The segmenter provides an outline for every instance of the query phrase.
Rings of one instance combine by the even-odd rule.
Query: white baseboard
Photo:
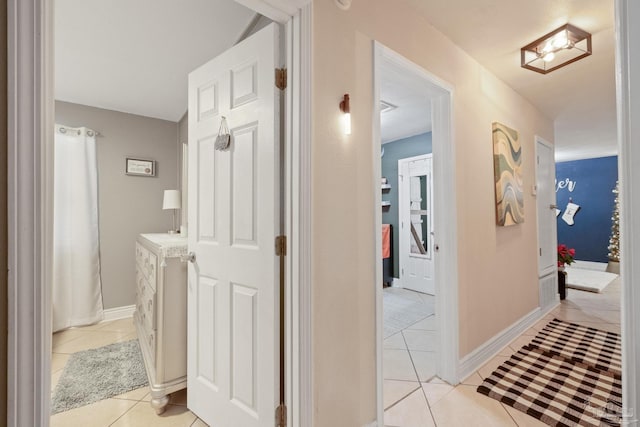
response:
[[[482,345],[460,360],[458,371],[461,382],[480,368],[491,359],[497,355],[502,349],[541,319],[549,312],[557,306],[557,304],[553,304],[544,311],[540,308],[535,309],[517,321],[509,327],[497,334]]]
[[[401,280],[398,278],[396,278],[394,277],[391,284],[391,287],[398,288],[402,288]]]
[[[375,420],[371,422],[364,425],[362,426],[365,427],[376,427],[378,426],[377,421],[375,421]]]
[[[103,321],[109,321],[127,318],[132,317],[135,310],[136,305],[131,305],[129,306],[125,306],[117,307],[109,309],[105,309],[103,313],[104,315]]]
[[[606,271],[608,263],[597,262],[585,261],[576,260],[575,262],[571,264],[568,268],[577,268],[591,270],[602,271]]]

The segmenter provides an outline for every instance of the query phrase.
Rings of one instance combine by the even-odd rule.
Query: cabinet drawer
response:
[[[143,292],[145,285],[145,277],[143,273],[140,268],[136,268],[136,293],[137,301],[138,299],[139,301],[143,294]]]
[[[157,267],[158,264],[156,255],[148,251],[147,250],[146,271],[146,277],[149,283],[154,290],[156,289]]]
[[[139,243],[136,241],[136,257],[137,265],[139,269],[144,275],[153,288],[154,289],[156,288],[157,272],[158,263],[157,256]]]
[[[156,349],[156,337],[155,332],[150,332],[145,338],[147,339],[146,343],[148,346],[150,351],[149,352],[152,360],[151,361],[152,364],[155,365]]]
[[[142,324],[147,330],[152,331],[157,328],[156,321],[156,292],[151,287],[143,275],[139,274],[139,277],[137,281],[136,294],[136,309],[139,314],[140,320]]]
[[[150,364],[155,365],[156,345],[156,338],[155,331],[150,331],[146,326],[143,317],[142,313],[139,308],[136,314],[135,313],[136,320],[139,326],[138,331],[138,338],[140,345],[148,348],[148,352],[143,352],[143,354],[149,354],[151,358]],[[144,363],[147,363],[146,359]]]
[[[141,303],[144,307],[144,311],[146,315],[146,324],[150,330],[156,330],[157,327],[156,322],[157,315],[156,310],[156,293],[148,287],[145,290]]]

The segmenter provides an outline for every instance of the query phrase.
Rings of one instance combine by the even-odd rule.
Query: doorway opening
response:
[[[169,229],[163,225],[158,227],[158,222],[156,217],[160,215],[166,218],[160,209],[162,205],[162,188],[180,188],[180,176],[183,176],[180,170],[181,161],[180,160],[180,155],[182,152],[182,143],[186,141],[186,135],[183,139],[181,133],[176,131],[176,129],[186,129],[187,119],[186,113],[180,120],[173,120],[174,123],[166,123],[170,121],[164,119],[165,123],[158,126],[162,126],[162,129],[157,129],[151,124],[146,122],[139,128],[144,128],[146,132],[150,134],[155,131],[155,147],[143,147],[134,144],[135,137],[130,141],[122,137],[124,133],[124,129],[119,129],[118,125],[109,127],[105,129],[108,120],[103,117],[104,114],[114,116],[115,111],[104,110],[93,107],[87,109],[85,105],[74,104],[74,110],[82,109],[82,111],[89,109],[93,115],[87,114],[76,114],[71,121],[80,120],[86,122],[88,117],[97,117],[100,124],[92,123],[83,123],[89,125],[93,128],[100,129],[103,133],[104,138],[107,143],[111,142],[110,151],[107,156],[120,158],[121,156],[124,163],[124,154],[131,154],[135,151],[138,152],[133,154],[143,154],[139,152],[144,150],[148,153],[152,153],[155,158],[154,163],[157,162],[160,169],[158,174],[152,174],[153,178],[148,177],[124,178],[129,180],[129,186],[125,185],[120,181],[120,188],[127,187],[127,191],[136,191],[136,186],[132,182],[138,183],[142,182],[149,183],[154,182],[160,186],[153,189],[156,195],[159,193],[160,202],[155,204],[153,209],[154,217],[154,221],[150,220],[148,214],[138,211],[133,215],[148,221],[143,228],[137,227],[129,227],[120,233],[120,239],[127,242],[122,251],[127,260],[134,260],[133,263],[140,262],[140,259],[136,259],[134,249],[135,235],[132,239],[122,235],[126,232],[130,234],[132,232],[136,235],[152,231],[155,233]],[[160,363],[164,363],[164,372],[160,374],[169,377],[168,370],[174,376],[169,380],[173,381],[167,388],[167,393],[178,389],[183,391],[171,395],[170,400],[167,397],[162,409],[165,409],[184,418],[196,417],[195,415],[186,410],[187,401],[183,386],[183,381],[186,368],[183,362],[180,367],[175,367],[176,363],[172,362],[168,362],[169,357],[167,357],[169,352],[158,351],[154,352],[157,343],[158,350],[162,342],[160,331],[163,323],[159,316],[152,313],[161,311],[156,309],[156,304],[161,307],[164,299],[168,304],[165,305],[183,306],[177,302],[179,298],[173,298],[169,296],[165,296],[161,295],[160,286],[156,286],[155,282],[148,279],[151,284],[147,288],[146,285],[141,293],[140,287],[131,286],[131,292],[137,293],[136,299],[149,296],[148,302],[150,309],[146,306],[142,311],[149,310],[148,314],[153,316],[148,316],[141,321],[136,321],[144,326],[147,326],[150,331],[145,338],[149,338],[150,357],[145,357],[145,363],[150,383],[152,375],[149,366],[156,362],[161,367]],[[122,315],[127,318],[122,321],[111,322],[106,327],[104,324],[98,325],[94,325],[69,331],[64,338],[77,339],[83,343],[77,342],[75,346],[68,345],[64,346],[59,337],[53,336],[54,346],[54,361],[50,370],[53,374],[52,381],[55,384],[62,373],[62,367],[69,358],[67,353],[62,353],[62,350],[72,353],[78,353],[81,348],[83,350],[87,347],[95,347],[93,341],[84,339],[88,336],[97,336],[100,344],[104,344],[104,341],[109,341],[110,344],[119,344],[124,341],[142,339],[139,329],[137,335],[132,325],[131,315],[134,308],[129,306],[130,310],[120,310]],[[114,417],[113,421],[126,412],[131,419],[139,419],[140,416],[147,417],[148,412],[154,412],[149,406],[149,400],[151,400],[153,405],[154,396],[153,395],[155,384],[151,384],[151,395],[147,394],[148,390],[143,387],[144,390],[137,389],[124,395],[118,395],[113,398],[111,404],[109,409]],[[241,33],[239,38],[232,41],[228,48],[236,45],[246,38],[259,30],[271,21],[266,17],[259,15],[252,11],[248,11],[245,15],[254,15],[254,18],[248,24],[245,31]],[[134,119],[133,114],[119,113],[117,117],[110,122],[120,122],[122,128],[126,128],[125,123],[129,129],[136,126],[130,123],[142,120],[137,114]],[[176,346],[171,353],[179,353],[178,349],[183,350],[186,354],[186,338],[183,334],[180,334],[180,340],[165,339],[165,345],[172,345]],[[282,111],[283,117],[282,122],[285,122],[284,116],[287,112],[291,112],[289,102],[284,102],[284,95],[278,94],[283,98],[282,104],[278,101],[277,109],[275,104],[272,106],[271,111]],[[261,68],[262,76],[268,75],[268,78],[263,78],[260,82],[267,82],[270,87],[273,83],[272,79],[274,65],[268,66],[268,65]],[[154,262],[150,263],[152,267],[157,267],[159,278],[165,271],[168,276],[168,268],[165,270],[164,262],[159,258],[153,258]],[[237,83],[241,79],[237,78],[235,90],[243,96],[242,92],[254,88],[249,84],[242,84],[243,82]],[[275,227],[291,227],[290,218],[277,218],[274,223]],[[290,145],[289,132],[284,132],[285,136],[273,139],[279,146],[281,141],[286,141]],[[217,98],[215,102],[207,103],[204,105],[198,105],[199,111],[201,113],[211,106],[216,107]],[[261,408],[264,412],[268,412],[268,420],[271,421],[274,408],[267,408],[264,403]],[[113,150],[120,148],[130,142],[127,153],[113,153]],[[248,73],[245,72],[242,77],[256,78],[257,71],[249,69]],[[241,141],[241,136],[239,131],[234,136],[236,147],[239,147],[244,140]],[[116,180],[121,180],[125,174],[123,168],[118,168]],[[250,96],[246,96],[242,101],[245,112],[247,109],[246,105],[251,101]],[[178,325],[176,322],[171,322],[171,328],[175,330],[180,326],[187,326],[182,324]],[[282,194],[283,204],[286,208],[285,202],[291,204],[291,200]],[[276,185],[276,191],[284,191],[285,186],[283,181],[282,185]],[[274,41],[275,48],[280,49],[285,47],[286,43],[279,44]],[[130,281],[139,285],[141,283],[135,275]],[[290,176],[283,173],[280,179],[284,181],[290,179]],[[186,293],[187,286],[185,282],[183,286],[179,286],[182,288],[181,297],[183,297],[182,293]],[[87,418],[92,416],[92,411],[90,407],[88,411],[84,411]],[[141,312],[141,305],[137,304],[135,308],[139,316]],[[287,170],[287,174],[290,170],[291,166],[282,164],[282,168]],[[123,223],[128,222],[127,226],[131,226],[130,221],[126,221],[123,217],[118,219]],[[282,371],[282,377],[286,376],[284,370],[289,367],[279,366]],[[271,120],[276,126],[280,124],[282,120]],[[139,201],[143,201],[145,194],[138,194]],[[69,108],[66,108],[65,117],[70,118]],[[230,131],[232,132],[237,131],[237,127],[232,124]],[[265,247],[271,248],[271,241],[274,239],[269,239]],[[282,62],[275,65],[278,67],[282,66],[285,60],[283,57]],[[282,31],[282,35],[280,40],[284,40],[286,32]],[[227,0],[229,3],[238,7],[236,3],[230,0]],[[285,400],[284,396],[280,394],[281,404]],[[291,301],[285,301],[283,297],[282,302],[283,306]],[[129,175],[129,161],[127,161],[127,175]],[[290,53],[286,55],[287,61],[291,60]],[[155,269],[151,274],[155,280],[156,274]],[[284,341],[285,331],[284,330],[280,335]],[[185,188],[186,183],[182,181],[183,193]],[[177,164],[177,168],[168,165],[172,163]],[[280,269],[285,269],[284,263],[280,264]],[[171,256],[180,262],[179,256]],[[145,257],[146,267],[150,266],[148,261]],[[287,357],[287,363],[291,363],[291,357]],[[180,318],[185,317],[183,308]],[[267,90],[261,88],[261,92],[267,93]],[[290,325],[287,325],[287,332],[290,332]],[[176,134],[179,134],[178,141],[175,140]],[[163,408],[167,403],[171,404],[167,408]],[[288,26],[286,30],[291,31],[291,26]],[[218,92],[209,90],[212,92],[217,96]],[[239,157],[237,149],[235,152],[237,158]],[[220,126],[216,126],[215,131],[217,132]],[[165,136],[172,140],[167,142]],[[271,37],[270,41],[275,40],[275,37]],[[146,318],[152,319],[145,323]],[[287,209],[281,209],[281,212],[285,212]],[[113,141],[119,137],[120,141]],[[114,149],[113,145],[120,145]],[[163,174],[161,168],[164,168],[165,172]],[[173,377],[180,377],[174,381]],[[134,424],[138,424],[138,422],[130,421]],[[260,240],[266,243],[267,239]],[[238,71],[239,75],[244,69]],[[291,344],[286,340],[287,346]],[[140,253],[138,253],[138,258],[141,258]],[[197,63],[193,68],[201,64]],[[183,79],[187,79],[186,73]],[[147,254],[150,260],[151,255]],[[111,168],[114,172],[116,168]],[[279,172],[280,168],[275,168]],[[186,228],[186,223],[182,225]],[[170,231],[175,232],[175,228]],[[285,232],[279,228],[280,232]],[[111,342],[113,338],[116,342]],[[160,372],[160,367],[156,372]],[[54,371],[58,371],[58,376]],[[210,112],[207,109],[205,113]],[[248,145],[244,143],[243,147]],[[159,284],[162,278],[158,280]],[[174,371],[179,372],[176,375]],[[165,157],[158,158],[162,155]],[[156,201],[157,197],[152,200]],[[291,32],[287,35],[291,36]],[[286,149],[290,149],[289,145]],[[183,264],[186,260],[182,260]],[[125,405],[122,401],[126,401]],[[140,187],[137,187],[139,192]],[[290,266],[285,267],[290,269]],[[287,295],[290,292],[286,291]],[[205,104],[204,101],[200,103]],[[186,102],[184,106],[186,109]],[[265,111],[269,110],[267,107]],[[130,256],[126,255],[128,252]],[[78,417],[75,418],[77,422]],[[271,181],[276,182],[275,180],[271,180]],[[61,112],[63,109],[59,109]],[[171,182],[166,182],[168,180]],[[122,299],[127,299],[123,297]],[[177,384],[179,382],[182,384]],[[104,398],[101,402],[105,400]]]
[[[380,44],[374,42],[374,61],[374,180],[382,186],[376,193],[375,209],[376,239],[376,268],[377,344],[378,422],[382,423],[385,411],[419,388],[421,383],[437,377],[451,384],[458,384],[458,334],[455,184],[454,146],[451,129],[452,88],[422,68]]]

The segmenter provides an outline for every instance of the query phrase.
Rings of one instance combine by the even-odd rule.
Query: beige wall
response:
[[[313,273],[315,424],[320,427],[340,425],[361,426],[375,419],[374,230],[373,196],[379,183],[372,178],[372,40],[377,40],[454,86],[454,132],[457,166],[456,172],[459,254],[460,357],[464,356],[535,308],[538,303],[535,203],[530,191],[534,181],[534,133],[553,141],[553,124],[521,97],[491,74],[418,15],[404,0],[379,0],[355,1],[348,12],[341,11],[329,0],[313,2],[313,255]],[[495,226],[492,143],[491,124],[499,121],[518,130],[522,140],[526,223],[505,228]],[[352,134],[347,137],[340,133],[338,103],[344,93],[351,94]],[[447,278],[440,278],[443,287]]]
[[[97,140],[99,195],[101,270],[104,305],[105,309],[135,304],[135,267],[134,250],[136,236],[140,233],[165,232],[171,228],[171,211],[162,211],[163,190],[178,189],[176,143],[178,132],[178,123],[81,105],[56,101],[55,123],[73,127],[86,126],[103,134]],[[156,160],[156,177],[125,176],[125,160],[128,156]]]
[[[7,349],[8,327],[8,281],[7,272],[8,268],[7,191],[7,146],[8,142],[7,125],[7,1],[0,3],[0,420],[7,420]]]

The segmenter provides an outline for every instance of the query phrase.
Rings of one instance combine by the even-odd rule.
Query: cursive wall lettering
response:
[[[566,178],[566,179],[558,181],[557,179],[555,180],[556,188],[556,192],[557,192],[562,189],[566,189],[570,192],[573,192],[578,182],[574,181],[573,181],[568,178]]]

